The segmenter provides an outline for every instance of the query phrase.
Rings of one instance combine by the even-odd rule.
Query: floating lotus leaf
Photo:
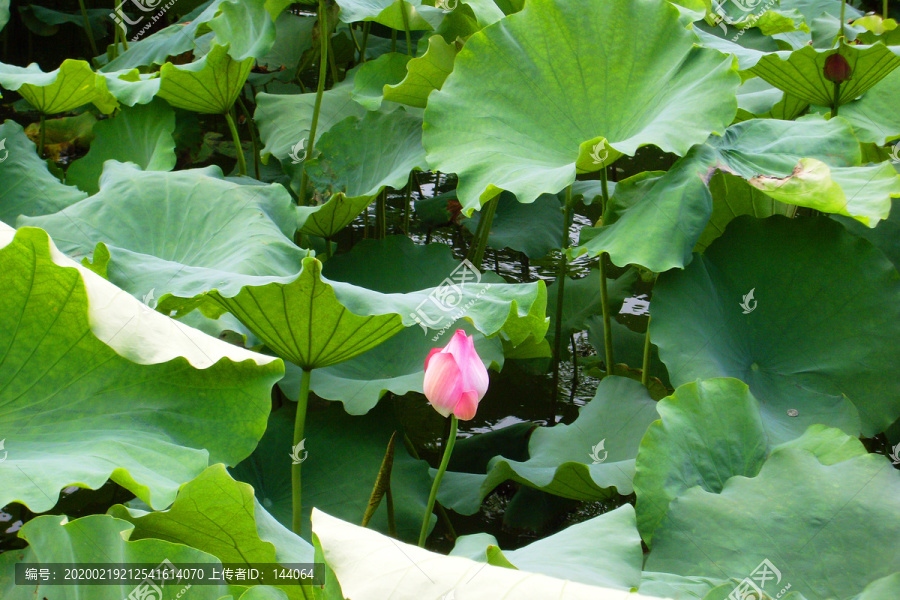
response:
[[[900,529],[900,475],[883,456],[865,454],[826,466],[806,449],[786,448],[774,451],[755,477],[730,477],[718,494],[696,486],[680,495],[670,506],[667,515],[654,534],[653,548],[646,562],[646,569],[688,576],[704,575],[733,580],[729,591],[758,571],[766,559],[769,576],[761,588],[773,598],[790,583],[790,590],[807,598],[851,598],[875,580],[900,572],[900,553],[896,552]],[[871,561],[870,545],[887,550],[878,561]]]
[[[240,61],[233,60],[228,54],[227,46],[213,45],[209,53],[198,60],[187,65],[179,66],[166,62],[160,70],[160,86],[157,96],[169,102],[172,106],[196,112],[214,114],[223,114],[229,111],[237,98],[251,70],[254,60],[252,56]]]
[[[719,494],[729,478],[736,476],[755,477],[773,448],[763,426],[758,403],[750,393],[747,385],[736,379],[722,378],[705,380],[680,386],[672,395],[660,401],[657,408],[662,419],[651,425],[643,439],[638,454],[634,483],[637,499],[638,526],[648,545],[654,530],[664,518],[670,502],[695,485]],[[860,442],[835,429],[829,429],[816,425],[807,430],[804,435],[780,447],[802,447],[816,454],[823,464],[831,464],[867,453]]]
[[[427,49],[423,56],[411,59],[406,65],[407,74],[399,83],[385,85],[383,89],[383,99],[420,108],[424,108],[432,91],[441,89],[444,82],[452,71],[458,49],[456,45],[446,43],[441,36],[433,36],[429,39]]]
[[[258,125],[261,139],[265,145],[260,152],[264,163],[273,155],[281,161],[299,165],[304,159],[315,101],[316,93],[285,95],[259,93],[256,97],[257,104],[254,119]],[[321,136],[337,123],[351,116],[363,117],[367,111],[351,98],[346,87],[324,91],[316,135]]]
[[[96,489],[110,478],[152,506],[162,508],[173,500],[178,486],[196,476],[211,462],[234,464],[248,455],[262,434],[270,404],[270,388],[284,373],[279,360],[234,347],[166,318],[60,253],[41,229],[23,228],[17,232],[0,224],[0,262],[8,284],[2,300],[0,382],[0,424],[9,434],[6,438],[7,459],[0,464],[0,476],[5,483],[0,492],[0,503],[21,502],[37,513],[53,508],[59,490],[73,484]],[[59,409],[48,414],[48,401]]]
[[[350,598],[380,598],[389,590],[394,598],[448,598],[447,594],[473,600],[493,600],[513,593],[519,600],[545,600],[550,597],[571,600],[623,600],[623,590],[588,585],[575,581],[558,579],[542,574],[488,565],[458,556],[446,556],[394,540],[378,533],[348,523],[316,509],[312,514],[313,530],[325,561],[335,574],[343,594]],[[647,596],[627,593],[626,600],[650,600]]]
[[[21,126],[13,121],[9,120],[0,125],[0,139],[3,143],[0,153],[0,220],[9,225],[15,225],[17,217],[21,215],[31,216],[54,213],[87,197],[85,193],[73,187],[64,185],[48,171],[47,163],[38,157],[34,143],[26,136]]]
[[[484,495],[502,482],[508,479],[563,497],[579,500],[602,500],[618,494],[626,495],[631,493],[635,459],[640,441],[650,423],[658,419],[655,402],[640,383],[627,378],[614,376],[602,379],[594,398],[580,410],[578,418],[570,425],[559,424],[553,427],[540,427],[533,433],[529,443],[529,460],[520,462],[498,457],[491,461],[490,470],[481,490]]]
[[[87,155],[73,162],[66,173],[66,182],[93,195],[99,191],[99,182],[104,162],[111,159],[133,162],[143,169],[151,171],[169,171],[176,165],[175,142],[172,136],[175,129],[175,115],[171,108],[161,100],[150,104],[121,110],[115,117],[97,123],[94,128],[95,138]]]
[[[426,110],[424,142],[432,168],[460,174],[458,193],[467,215],[505,188],[527,204],[543,193],[556,193],[574,181],[576,173],[596,171],[623,154],[633,155],[639,147],[651,144],[683,156],[692,145],[703,142],[712,131],[723,131],[737,111],[734,91],[740,82],[731,58],[695,45],[693,33],[678,25],[679,11],[669,2],[618,0],[604,4],[604,10],[586,10],[585,3],[539,0],[527,4],[525,9],[490,26],[469,38],[442,90],[432,93]],[[641,65],[633,70],[625,65]]]
[[[182,544],[211,554],[222,562],[236,565],[267,564],[287,563],[313,562],[313,547],[279,524],[255,501],[253,488],[232,478],[221,464],[211,466],[193,480],[183,486],[171,507],[163,512],[145,512],[116,505],[111,508],[109,514],[129,522],[135,527],[128,538],[132,541],[143,539],[159,539]],[[278,586],[290,598],[305,598],[297,585]]]
[[[0,63],[0,86],[11,91],[16,91],[36,109],[46,115],[66,112],[92,102],[104,115],[114,111],[118,104],[116,100],[107,89],[105,79],[95,74],[87,62],[79,60],[65,59],[58,69],[48,73],[43,72],[35,62],[25,68]]]
[[[806,46],[792,52],[778,52],[762,56],[751,72],[783,91],[812,104],[831,107],[834,96],[834,84],[826,79],[824,70],[826,58],[839,53],[849,63],[852,73],[850,80],[841,84],[839,98],[840,104],[846,104],[860,96],[879,82],[900,64],[900,56],[883,44],[867,46],[854,46],[843,44],[836,49],[822,50]]]
[[[675,386],[710,377],[734,377],[746,382],[761,405],[763,424],[772,441],[785,441],[801,435],[810,425],[820,423],[840,428],[851,435],[873,435],[885,429],[900,415],[900,383],[891,374],[891,348],[900,332],[899,307],[889,299],[900,291],[900,280],[892,264],[873,245],[852,235],[828,218],[793,220],[777,216],[758,221],[743,215],[732,221],[724,233],[683,271],[661,274],[654,289],[651,334]]]

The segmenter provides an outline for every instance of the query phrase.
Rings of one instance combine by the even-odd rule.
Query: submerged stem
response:
[[[301,377],[301,387],[298,400],[293,439],[294,448],[303,441],[311,374],[311,369],[304,368]],[[292,466],[292,528],[295,534],[300,535],[302,522],[301,481],[301,463],[296,462]]]
[[[319,0],[318,5],[320,48],[319,71],[315,104],[309,134],[308,142],[303,162],[301,166],[301,181],[298,193],[299,202],[301,206],[306,205],[306,190],[308,183],[308,177],[306,169],[306,160],[313,156],[316,133],[327,74],[328,62],[328,39],[330,35],[330,28],[327,21],[326,4],[325,0]]]
[[[229,111],[224,114],[229,127],[235,146],[237,157],[237,164],[239,175],[244,176],[246,175],[246,163],[241,143],[234,118],[230,108]]]
[[[418,547],[424,547],[427,536],[428,526],[442,478],[447,468],[452,451],[455,444],[458,428],[458,420],[456,416],[451,413],[451,430],[447,440],[445,450],[430,492],[428,501],[418,541]]]

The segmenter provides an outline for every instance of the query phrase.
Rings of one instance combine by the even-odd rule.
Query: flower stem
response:
[[[306,205],[306,190],[308,182],[308,177],[306,169],[306,159],[313,156],[316,132],[328,68],[328,40],[330,33],[330,28],[328,24],[325,4],[325,0],[319,0],[318,5],[320,48],[319,70],[316,97],[305,157],[301,169],[301,179],[300,188],[298,192],[300,206]]]
[[[235,146],[237,157],[237,165],[240,176],[246,176],[246,163],[241,143],[234,118],[230,108],[229,111],[224,114],[229,127]]]
[[[295,422],[293,441],[294,448],[304,439],[304,432],[307,408],[307,404],[310,386],[311,369],[304,368],[301,377],[301,389],[299,394]],[[301,483],[301,463],[292,464],[292,528],[295,534],[300,535],[302,522]]]
[[[447,467],[456,439],[458,427],[458,420],[456,416],[451,414],[451,429],[443,456],[431,489],[418,542],[418,547],[424,547],[426,539],[431,515],[433,510],[440,484]]]
[[[406,10],[405,3],[401,3],[401,12],[403,20],[407,47],[407,53],[410,57],[413,56],[413,51],[411,43],[411,36],[409,24],[409,18]]]

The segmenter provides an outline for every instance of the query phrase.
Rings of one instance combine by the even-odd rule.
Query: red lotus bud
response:
[[[851,80],[852,70],[847,60],[841,55],[836,53],[826,57],[824,68],[824,75],[826,79],[832,82],[840,83]]]

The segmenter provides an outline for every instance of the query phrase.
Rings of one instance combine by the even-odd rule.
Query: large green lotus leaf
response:
[[[894,70],[859,99],[846,105],[840,107],[839,113],[841,117],[848,120],[852,124],[856,137],[863,142],[870,142],[881,145],[900,136],[900,111],[896,110],[895,100],[900,94],[900,70]]]
[[[315,93],[283,95],[260,93],[256,95],[257,108],[253,117],[259,128],[261,140],[266,144],[260,152],[264,163],[273,155],[284,163],[289,157],[300,162],[305,151],[305,144],[301,145],[308,137],[316,97]],[[367,111],[351,98],[346,87],[324,91],[317,127],[317,136],[321,136],[337,123],[351,116],[363,117]]]
[[[345,23],[351,23],[359,21],[372,21],[403,32],[407,23],[409,29],[414,31],[435,29],[440,23],[443,18],[443,12],[433,6],[423,4],[422,0],[341,0],[337,3],[340,7],[339,19]],[[403,15],[404,11],[406,15],[405,20]]]
[[[158,539],[129,540],[134,527],[130,522],[105,515],[91,515],[68,522],[65,516],[48,515],[35,517],[22,527],[18,535],[27,541],[30,546],[21,550],[8,551],[0,555],[0,592],[5,600],[22,600],[40,598],[59,600],[77,600],[83,598],[94,600],[122,600],[135,590],[136,584],[128,582],[119,584],[27,585],[14,585],[14,570],[16,562],[81,564],[88,563],[150,564],[157,565],[167,559],[175,565],[208,563],[220,565],[220,561],[208,553],[179,543]],[[228,586],[222,584],[192,585],[189,593],[183,596],[191,599],[212,600],[230,598]],[[163,596],[160,600],[174,600],[185,585],[174,582],[162,586]]]
[[[637,532],[634,508],[628,503],[616,509],[567,528],[559,532],[515,550],[502,552],[499,556],[521,570],[608,588],[629,590],[638,586],[641,579],[641,567],[643,560],[640,537]],[[496,565],[499,551],[495,541],[483,538],[470,541],[464,538],[476,538],[487,534],[459,537],[453,555],[461,555],[457,550],[461,543],[470,547],[466,554],[476,560],[480,560]],[[604,540],[603,544],[598,546],[597,540]],[[477,553],[482,556],[470,556]]]
[[[350,95],[360,104],[368,110],[378,110],[381,106],[384,93],[384,87],[399,83],[407,75],[407,64],[411,59],[410,55],[397,52],[389,52],[374,60],[368,61],[360,66],[353,79],[353,90]]]
[[[631,379],[613,376],[602,380],[593,399],[579,411],[579,416],[572,424],[538,428],[532,435],[529,444],[529,460],[520,462],[497,457],[491,461],[488,477],[481,488],[484,495],[502,482],[508,479],[560,496],[577,500],[602,500],[616,494],[631,494],[635,459],[640,441],[650,423],[657,419],[656,403],[640,383]]]
[[[228,53],[236,62],[265,55],[274,45],[276,37],[275,21],[266,9],[267,0],[229,0],[219,4],[219,14],[207,24],[216,35],[216,40],[219,44],[228,46]]]
[[[121,110],[115,117],[98,122],[94,128],[95,137],[86,156],[72,163],[66,173],[66,181],[91,194],[99,192],[99,181],[104,162],[111,159],[132,162],[148,171],[169,171],[176,165],[175,142],[172,135],[175,129],[175,113],[165,102],[157,101],[152,103]]]
[[[183,485],[170,509],[162,512],[147,512],[116,505],[109,510],[110,515],[130,522],[135,528],[129,537],[131,541],[150,538],[183,544],[211,554],[225,564],[279,563],[275,543],[264,539],[255,515],[257,511],[266,513],[261,507],[257,508],[252,486],[233,480],[221,463],[211,466],[193,480]],[[283,545],[282,554],[292,556],[292,560],[281,562],[313,563],[314,551],[310,544],[276,523],[282,530],[277,540]],[[289,598],[304,598],[301,587],[296,585],[280,586]]]
[[[735,377],[748,383],[753,396],[761,403],[764,426],[772,440],[782,441],[799,436],[810,424],[821,423],[840,428],[852,435],[873,435],[887,428],[900,414],[900,384],[894,376],[890,349],[900,332],[899,309],[893,299],[900,290],[900,277],[885,256],[865,240],[854,236],[826,217],[798,220],[775,216],[759,221],[743,215],[732,221],[724,234],[683,271],[661,274],[654,288],[652,337],[675,385],[710,377]]]
[[[550,251],[561,247],[564,230],[562,206],[558,197],[554,194],[542,194],[533,203],[525,204],[518,202],[512,193],[504,192],[499,197],[487,242],[488,246],[498,249],[508,248],[522,252],[531,259],[539,259],[547,255]],[[463,225],[474,235],[481,215],[463,220]]]
[[[458,49],[455,43],[446,43],[440,35],[429,37],[427,49],[423,56],[411,59],[406,65],[406,73],[402,80],[395,84],[385,85],[382,90],[383,99],[415,107],[424,108],[431,92],[442,87],[443,83],[452,71]]]
[[[104,78],[110,93],[122,104],[129,106],[133,106],[137,104],[146,104],[152,101],[159,91],[161,81],[158,72],[142,74],[137,68],[108,72],[97,72],[98,77]]]
[[[294,73],[303,54],[313,46],[313,33],[317,20],[316,16],[304,15],[299,15],[289,12],[284,12],[278,16],[275,22],[275,41],[272,47],[268,52],[257,56],[257,65],[266,67],[271,73],[284,67]]]
[[[196,112],[214,114],[223,114],[229,111],[237,98],[252,68],[254,60],[252,56],[238,62],[229,56],[227,47],[216,44],[212,46],[210,52],[198,60],[187,65],[178,66],[168,62],[163,65],[160,71],[160,87],[157,95],[176,107]]]
[[[846,104],[857,98],[875,85],[900,64],[900,56],[884,44],[877,44],[869,46],[855,46],[842,44],[838,49],[820,50],[808,45],[791,52],[784,51],[764,55],[750,71],[783,91],[814,105],[831,106],[834,96],[834,84],[825,78],[824,68],[826,59],[837,52],[846,59],[851,68],[852,78],[840,86],[840,104]]]
[[[756,218],[765,218],[776,214],[791,216],[796,212],[794,208],[777,200],[753,187],[743,179],[725,172],[717,172],[710,181],[709,187],[713,200],[713,210],[707,225],[694,248],[694,252],[703,252],[712,242],[723,234],[728,224],[735,218],[741,215],[750,215]],[[870,230],[864,226],[854,219],[847,218],[847,220],[859,224],[860,228]]]
[[[372,199],[386,187],[401,188],[405,186],[412,170],[422,170],[427,167],[421,141],[422,119],[400,107],[391,112],[369,112],[363,118],[349,117],[323,134],[315,149],[322,154],[305,163],[309,179],[319,193],[331,196],[325,204],[312,207],[298,207],[298,228],[305,233],[329,238],[351,222],[363,211]],[[299,168],[287,170],[295,172],[295,181],[299,184]]]
[[[580,246],[567,250],[571,258],[586,254],[596,256],[606,251],[615,265],[639,264],[655,272],[684,267],[691,259],[691,251],[707,223],[712,209],[712,200],[706,182],[715,161],[714,152],[704,144],[691,150],[665,173],[644,172],[618,183],[601,228],[582,228]]]
[[[637,501],[638,526],[645,541],[649,544],[653,532],[665,515],[670,502],[695,485],[714,493],[721,492],[727,480],[733,476],[755,477],[771,449],[757,402],[750,393],[747,385],[737,379],[717,378],[682,385],[670,396],[660,401],[657,408],[662,419],[649,426],[638,453],[634,485]],[[836,430],[813,425],[803,436],[787,443],[788,447],[801,447],[816,454],[824,465],[867,453],[861,442]]]
[[[44,231],[32,228],[15,231],[0,224],[0,261],[8,286],[2,300],[0,382],[0,421],[4,430],[12,432],[6,439],[7,460],[0,464],[0,503],[21,502],[37,513],[53,508],[59,490],[71,484],[96,489],[111,478],[153,507],[164,507],[174,499],[177,486],[199,474],[211,462],[234,464],[248,455],[262,434],[270,404],[270,387],[284,374],[281,362],[214,339],[161,315],[59,252]]]
[[[638,148],[651,143],[682,156],[714,131],[723,131],[737,110],[734,92],[740,82],[731,58],[694,45],[694,34],[678,24],[678,11],[671,3],[649,0],[608,2],[598,11],[588,3],[536,0],[524,9],[473,35],[457,58],[454,70],[441,89],[430,96],[425,119],[425,145],[432,168],[460,174],[459,197],[468,214],[503,189],[513,192],[521,202],[531,202],[543,192],[556,193],[574,181],[577,172],[596,171],[622,154],[633,155]]]
[[[900,199],[894,198],[889,218],[881,222],[874,228],[866,227],[854,219],[840,216],[831,217],[841,223],[852,233],[868,240],[881,250],[892,262],[896,268],[900,271]]]
[[[8,22],[10,17],[9,8],[10,0],[0,0],[0,30],[2,30]]]
[[[642,574],[642,580],[638,589],[640,593],[655,597],[671,597],[678,600],[698,600],[705,599],[707,593],[714,588],[723,584],[724,578],[713,578],[702,576],[683,576],[670,573],[660,573],[645,570]],[[795,598],[785,598],[785,600],[798,600]],[[734,588],[733,582],[730,588]]]
[[[761,176],[752,178],[749,183],[775,199],[785,203],[809,207],[823,212],[851,216],[865,225],[873,227],[881,220],[888,217],[891,207],[892,198],[900,197],[900,177],[891,164],[886,162],[864,167],[832,167],[816,159],[803,158],[793,173],[783,177]]]
[[[317,510],[312,515],[313,529],[323,551],[325,561],[334,572],[346,597],[379,600],[420,600],[424,598],[457,598],[469,600],[494,600],[505,597],[520,600],[649,600],[649,597],[616,589],[588,585],[575,581],[558,579],[541,574],[494,566],[459,556],[443,556],[409,544],[400,543],[379,533],[356,526]]]
[[[38,157],[35,145],[27,136],[19,124],[8,119],[0,127],[0,212],[0,222],[13,226],[20,215],[32,216],[53,213],[84,199],[88,195],[73,187],[64,185],[48,170],[47,163]]]
[[[104,115],[114,111],[118,104],[116,100],[107,89],[105,79],[95,74],[87,62],[81,60],[65,59],[58,69],[48,73],[43,72],[37,64],[33,63],[25,68],[0,63],[0,86],[11,91],[16,91],[36,109],[46,115],[66,112],[92,102]]]
[[[306,520],[313,507],[331,511],[352,522],[362,522],[391,434],[400,427],[388,406],[379,406],[365,416],[349,416],[338,406],[333,405],[324,410],[308,412],[305,430],[305,449],[308,453],[303,463],[303,507]],[[292,516],[291,453],[296,404],[291,403],[272,413],[268,428],[257,449],[249,458],[232,470],[233,477],[252,485],[261,504],[281,523],[290,526]],[[401,539],[416,540],[421,527],[431,483],[426,462],[414,459],[407,453],[401,442],[395,448],[391,485],[398,533]],[[388,532],[387,506],[382,502],[369,525],[382,532]],[[310,528],[304,524],[302,534],[308,538]]]
[[[63,251],[73,255],[87,256],[99,242],[107,246],[110,256],[109,279],[139,298],[153,293],[158,299],[167,293],[188,297],[196,296],[232,280],[236,276],[295,275],[305,253],[286,236],[293,235],[294,207],[288,192],[280,185],[243,185],[224,179],[218,167],[170,172],[145,172],[132,165],[107,161],[100,183],[101,192],[56,214],[33,218],[21,217],[19,224],[38,226],[50,232]]]
[[[740,581],[754,573],[765,558],[783,577],[766,582],[764,591],[773,596],[790,582],[791,590],[810,598],[847,598],[862,591],[870,582],[900,571],[900,554],[897,543],[900,538],[900,476],[884,456],[868,454],[828,465],[822,464],[815,455],[803,449],[787,448],[774,451],[755,478],[731,477],[718,495],[694,486],[671,503],[666,517],[655,533],[653,549],[646,563],[646,569],[684,575],[707,575]],[[878,561],[870,559],[873,546],[880,549]]]

